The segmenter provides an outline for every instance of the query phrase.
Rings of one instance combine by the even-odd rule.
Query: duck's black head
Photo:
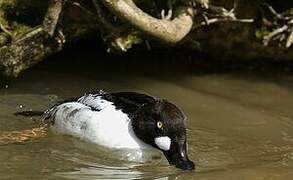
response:
[[[185,116],[181,110],[173,104],[165,100],[156,100],[152,102],[145,105],[139,110],[134,118],[133,117],[132,123],[135,134],[142,140],[146,143],[151,145],[156,148],[162,151],[166,157],[169,163],[181,169],[186,170],[190,170],[194,169],[194,163],[188,159],[187,153],[186,142],[186,127]]]

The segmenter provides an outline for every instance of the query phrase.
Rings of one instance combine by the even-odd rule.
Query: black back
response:
[[[152,97],[144,94],[133,92],[118,92],[114,93],[106,93],[102,95],[102,96],[105,100],[113,102],[116,108],[122,110],[122,112],[129,114],[127,115],[131,115],[134,113],[142,107],[148,104],[156,101],[155,98]]]

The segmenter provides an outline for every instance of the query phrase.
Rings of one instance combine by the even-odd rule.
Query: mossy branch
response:
[[[59,19],[62,8],[63,0],[51,0],[48,10],[43,21],[43,25],[33,28],[29,31],[24,34],[20,37],[14,40],[9,44],[0,48],[0,70],[3,75],[10,77],[16,77],[22,71],[32,66],[43,59],[47,56],[62,49],[62,42],[53,36]]]

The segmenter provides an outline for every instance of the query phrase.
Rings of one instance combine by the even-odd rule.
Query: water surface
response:
[[[196,164],[196,170],[191,172],[184,172],[168,165],[163,156],[157,157],[146,163],[132,162],[114,159],[108,152],[98,150],[92,152],[91,144],[85,143],[72,137],[57,135],[50,132],[47,137],[19,143],[0,145],[0,171],[1,179],[138,179],[142,178],[159,179],[195,179],[199,180],[220,179],[246,179],[250,180],[269,179],[293,179],[293,173],[293,77],[288,75],[280,76],[251,75],[253,73],[185,74],[173,76],[169,71],[167,75],[162,72],[162,76],[145,75],[144,73],[131,73],[121,70],[117,73],[84,69],[76,71],[66,70],[49,70],[37,68],[23,74],[23,76],[5,86],[5,83],[0,91],[0,133],[11,131],[30,129],[36,126],[37,118],[14,116],[13,112],[21,110],[44,110],[59,100],[82,95],[89,90],[122,91],[137,91],[168,99],[178,105],[184,111],[188,118],[188,144],[189,156]]]

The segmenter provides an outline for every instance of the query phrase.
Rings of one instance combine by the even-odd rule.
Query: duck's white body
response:
[[[58,106],[54,110],[54,123],[52,127],[54,131],[59,133],[71,135],[79,138],[86,141],[101,145],[108,148],[115,149],[127,149],[140,150],[152,148],[151,146],[143,142],[137,138],[133,131],[130,118],[124,113],[120,110],[115,108],[113,103],[100,98],[99,96],[94,96],[88,95],[82,97],[76,102],[70,102],[64,103]],[[94,106],[95,110],[92,110]]]
[[[185,117],[181,110],[171,103],[163,99],[157,99],[148,95],[131,92],[119,92],[115,93],[95,92],[83,96],[78,99],[73,99],[58,103],[44,113],[45,122],[49,124],[56,132],[64,134],[71,135],[106,148],[107,151],[111,149],[114,154],[123,155],[122,159],[141,162],[146,161],[153,155],[154,149],[158,152],[163,152],[170,164],[175,164],[175,166],[185,170],[189,170],[194,169],[194,163],[188,159],[186,151],[186,136]]]

